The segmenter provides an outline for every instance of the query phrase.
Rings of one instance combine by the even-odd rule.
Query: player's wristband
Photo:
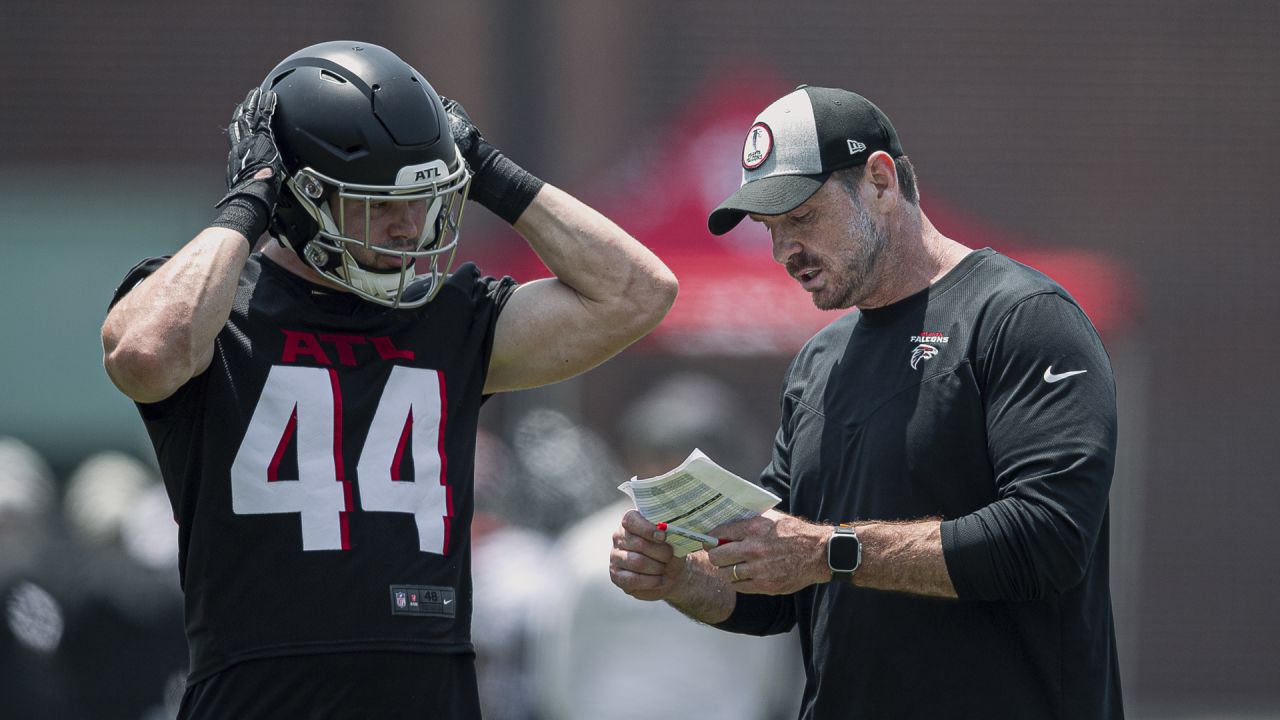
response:
[[[514,223],[527,208],[544,185],[543,181],[522,168],[490,144],[485,143],[476,151],[473,166],[474,177],[471,182],[470,197],[510,224]]]
[[[225,199],[220,205],[221,211],[209,226],[228,228],[241,233],[247,240],[251,250],[261,235],[266,231],[270,217],[266,204],[259,198],[243,194],[238,194]]]

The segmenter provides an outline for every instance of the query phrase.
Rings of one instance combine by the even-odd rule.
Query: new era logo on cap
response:
[[[742,155],[743,178],[740,188],[709,215],[708,226],[712,233],[719,235],[728,232],[748,213],[775,215],[789,212],[813,195],[833,171],[862,164],[874,153],[882,150],[894,157],[905,155],[890,120],[873,103],[854,93],[838,89],[802,86],[768,106],[756,119],[745,137]]]

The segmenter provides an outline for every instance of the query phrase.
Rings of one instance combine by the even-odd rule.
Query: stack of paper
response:
[[[660,476],[644,479],[633,478],[619,486],[619,490],[631,497],[637,510],[651,523],[664,522],[704,534],[724,523],[751,518],[775,506],[781,500],[776,495],[747,481],[718,465],[698,449],[694,449],[690,456],[677,467]],[[703,548],[698,540],[668,532],[667,541],[673,547],[678,558]]]

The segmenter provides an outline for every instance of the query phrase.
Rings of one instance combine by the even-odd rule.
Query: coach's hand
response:
[[[826,558],[827,540],[831,533],[831,527],[813,524],[781,512],[772,510],[753,518],[726,524],[712,530],[711,535],[733,541],[708,551],[708,558],[718,569],[719,576],[737,592],[768,595],[790,594],[810,585],[830,581],[831,573]]]
[[[223,211],[211,225],[240,231],[252,245],[266,229],[276,205],[285,174],[272,133],[271,125],[276,106],[276,94],[255,86],[235,109],[227,133],[230,147],[226,171],[227,194],[215,205]]]
[[[454,142],[473,173],[469,197],[513,225],[545,183],[512,161],[484,138],[460,103],[442,96],[442,102],[447,113]]]
[[[613,548],[610,554],[610,577],[613,583],[629,595],[641,600],[652,601],[663,599],[678,587],[686,572],[687,567],[686,558],[675,558],[671,544],[656,539],[657,527],[649,522],[637,510],[629,510],[623,517],[621,525],[613,534]]]

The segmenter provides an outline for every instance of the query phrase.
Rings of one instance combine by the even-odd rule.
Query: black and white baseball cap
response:
[[[742,153],[743,176],[740,188],[714,210],[708,218],[708,227],[713,234],[722,235],[734,228],[748,213],[777,215],[789,212],[808,200],[823,184],[833,171],[863,164],[874,152],[883,150],[895,158],[905,155],[896,132],[887,116],[867,98],[845,90],[803,85],[776,101],[759,114],[747,134]]]

